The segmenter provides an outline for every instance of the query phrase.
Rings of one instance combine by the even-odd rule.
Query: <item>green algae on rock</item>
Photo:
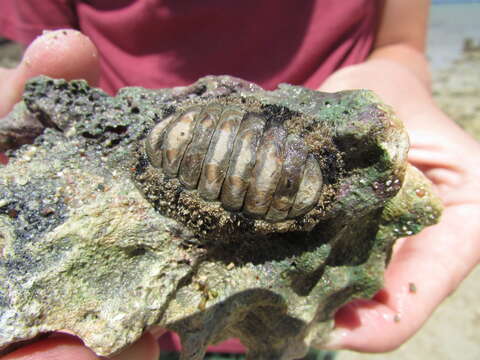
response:
[[[68,82],[41,77],[28,82],[23,101],[0,124],[0,149],[11,148],[36,140],[9,153],[11,163],[0,169],[0,275],[0,346],[5,354],[19,343],[55,331],[67,331],[77,335],[99,355],[111,356],[138,339],[153,324],[178,332],[182,340],[182,359],[202,359],[208,345],[237,336],[248,349],[249,359],[294,359],[302,356],[312,344],[320,346],[328,338],[335,310],[352,299],[371,297],[380,289],[385,266],[396,238],[413,234],[437,221],[442,207],[424,176],[405,161],[409,142],[402,125],[371,91],[359,90],[328,94],[284,84],[271,93],[241,79],[207,76],[189,87],[155,90],[124,88],[113,98],[81,81]],[[322,173],[321,196],[311,209],[292,216],[252,216],[224,205],[219,197],[208,200],[175,174],[166,174],[148,154],[149,133],[161,122],[193,107],[210,108],[218,105],[258,116],[266,122],[282,124],[286,136],[292,133],[296,144],[303,142]],[[155,139],[152,144],[161,148],[163,139]]]

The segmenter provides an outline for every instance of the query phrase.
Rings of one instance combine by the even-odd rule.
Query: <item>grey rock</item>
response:
[[[352,299],[372,297],[381,287],[384,270],[396,238],[411,235],[436,222],[442,209],[425,176],[405,162],[409,142],[402,125],[388,107],[369,91],[360,90],[329,94],[286,85],[270,93],[247,81],[226,77],[205,77],[189,87],[155,90],[125,88],[114,98],[79,81],[68,82],[40,77],[28,82],[22,103],[0,123],[0,148],[9,150],[10,162],[0,172],[0,346],[4,354],[22,343],[57,330],[76,334],[98,355],[111,356],[135,341],[151,326],[156,325],[178,332],[183,344],[182,359],[202,359],[208,345],[237,336],[248,349],[248,359],[293,359],[303,356],[310,345],[320,346],[328,339],[336,309]],[[174,180],[161,180],[144,155],[144,140],[154,125],[176,110],[193,104],[233,100],[252,99],[279,116],[294,113],[303,128],[312,128],[310,140],[323,137],[327,147],[319,161],[326,176],[327,198],[306,219],[274,224],[261,220],[247,220],[219,208],[218,204],[197,199],[192,209],[193,192],[182,189]],[[215,224],[230,221],[236,217],[250,227],[222,227]],[[172,199],[171,203],[162,206],[161,200]],[[201,215],[191,222],[194,211]]]

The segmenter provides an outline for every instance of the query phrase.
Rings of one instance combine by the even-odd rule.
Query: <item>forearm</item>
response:
[[[415,50],[411,49],[406,50],[404,46],[390,46],[383,48],[379,48],[372,53],[368,60],[363,63],[344,68],[332,74],[322,85],[320,91],[336,91],[349,89],[364,88],[373,90],[388,104],[394,108],[400,117],[404,113],[409,114],[408,119],[413,114],[419,114],[431,111],[434,104],[430,94],[428,69],[423,56]],[[414,60],[402,60],[406,51],[416,54]]]

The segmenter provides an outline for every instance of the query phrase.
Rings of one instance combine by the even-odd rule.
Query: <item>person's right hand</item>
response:
[[[0,68],[0,119],[6,115],[21,98],[25,83],[29,78],[41,75],[46,75],[54,78],[75,79],[85,79],[92,86],[97,85],[100,73],[99,59],[97,50],[88,37],[75,30],[59,30],[45,33],[34,41],[26,50],[20,64],[15,69],[6,69]],[[76,338],[68,335],[58,334],[38,341],[23,347],[0,358],[0,360],[36,360],[59,359],[84,360],[98,360],[99,358]],[[134,344],[112,359],[119,360],[135,359],[142,360],[158,360],[159,352],[156,337],[150,333],[146,333]]]
[[[75,30],[58,30],[45,33],[34,41],[26,50],[20,64],[14,69],[0,69],[0,121],[13,107],[21,98],[25,83],[29,78],[40,75],[45,75],[55,78],[63,78],[68,80],[79,79],[85,79],[92,87],[97,85],[100,73],[99,58],[97,50],[88,37]],[[100,359],[77,338],[69,335],[60,333],[24,346],[4,356],[0,356],[0,360],[45,360],[58,359],[81,360],[96,360]],[[156,339],[163,334],[164,330],[156,328],[152,331],[144,333],[140,339],[119,354],[110,359],[114,360],[157,360],[159,356],[159,347]],[[0,163],[2,155],[0,152]]]
[[[63,78],[68,80],[77,79],[85,79],[92,87],[97,85],[100,74],[99,56],[96,48],[88,37],[75,30],[66,29],[47,32],[40,36],[28,46],[19,65],[13,69],[0,68],[0,119],[8,113],[21,98],[25,83],[29,78],[41,75],[45,75],[55,78]]]
[[[96,86],[99,80],[100,72],[99,56],[96,48],[89,38],[76,30],[66,29],[46,32],[31,43],[25,52],[22,60],[16,68],[12,69],[0,68],[0,129],[2,121],[6,121],[4,117],[10,112],[15,104],[20,101],[26,81],[30,78],[40,75],[45,75],[54,78],[63,78],[67,80],[84,79],[92,86]],[[6,164],[8,160],[4,154],[0,151],[0,163]],[[4,124],[7,128],[10,125]]]

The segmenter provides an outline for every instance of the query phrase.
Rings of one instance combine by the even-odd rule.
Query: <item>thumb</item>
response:
[[[97,50],[88,37],[75,30],[65,29],[45,32],[29,45],[20,64],[14,69],[0,71],[0,117],[6,115],[12,108],[14,104],[20,100],[25,83],[29,78],[41,75],[46,75],[55,78],[63,78],[68,80],[77,79],[85,79],[92,87],[97,85],[100,73],[99,59]]]

